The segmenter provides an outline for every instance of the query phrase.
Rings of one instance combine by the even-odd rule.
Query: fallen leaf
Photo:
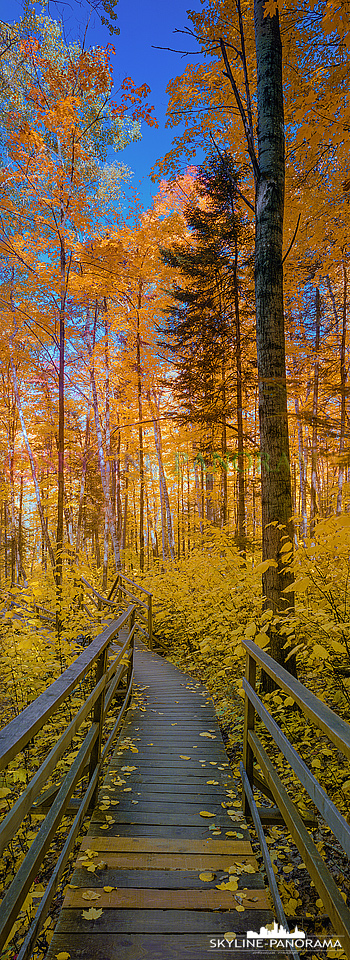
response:
[[[70,954],[67,952],[61,952],[55,955],[56,959],[57,960],[70,960]]]
[[[106,892],[111,892],[118,888],[111,886],[104,886],[103,889]]]
[[[215,817],[215,814],[207,811],[200,811],[200,816],[209,818],[214,817]]]
[[[199,735],[199,736],[208,738],[212,739],[216,739],[216,736],[208,732],[201,732]]]
[[[226,882],[222,882],[221,884],[217,885],[216,884],[217,889],[225,890],[234,892],[237,891],[238,887],[238,881],[233,877],[232,877]]]
[[[81,895],[83,899],[90,901],[94,901],[100,899],[101,896],[102,895],[94,890],[85,890]]]
[[[83,911],[82,914],[83,918],[87,920],[92,920],[97,919],[102,915],[103,911],[102,909],[96,909],[92,907],[87,911]]]
[[[210,780],[206,782],[208,783],[207,784],[215,785],[219,785],[219,782],[214,780]]]
[[[188,760],[192,758],[189,756],[183,755],[179,755],[179,758],[184,760]]]
[[[199,879],[203,880],[201,881],[209,882],[215,879],[216,874],[209,872],[204,872],[199,874]]]

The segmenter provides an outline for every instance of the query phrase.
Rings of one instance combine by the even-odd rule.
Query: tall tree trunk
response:
[[[320,320],[321,316],[320,305],[320,296],[319,289],[317,286],[315,297],[315,311],[316,319],[315,342],[314,382],[313,393],[312,430],[311,470],[311,491],[310,514],[310,536],[313,536],[315,528],[315,521],[317,510],[317,461],[318,439],[318,398],[319,376],[319,361],[320,339]]]
[[[342,504],[342,495],[345,471],[345,467],[342,461],[344,450],[345,425],[346,419],[346,381],[347,377],[346,368],[346,341],[347,319],[347,270],[344,258],[343,261],[343,300],[342,323],[342,331],[340,361],[340,380],[341,402],[340,434],[339,447],[339,456],[340,460],[339,467],[337,504],[336,509],[337,514],[341,514]]]
[[[196,500],[199,519],[199,526],[200,534],[203,535],[203,519],[202,506],[201,493],[200,482],[198,474],[198,463],[196,458],[194,462],[195,482]]]
[[[65,243],[63,236],[60,236],[60,301],[59,324],[59,367],[58,390],[58,425],[57,448],[58,461],[57,476],[58,480],[57,503],[56,563],[55,568],[56,596],[56,622],[57,634],[59,642],[62,625],[62,609],[63,563],[64,509],[64,472],[65,440],[65,416],[64,393],[65,359],[65,323],[67,280],[67,265]]]
[[[128,448],[126,448],[125,456],[124,481],[124,513],[123,522],[122,545],[122,550],[125,551],[127,542],[127,527],[128,505],[128,497],[129,475],[129,465]]]
[[[303,433],[299,407],[299,401],[298,397],[295,397],[295,410],[297,422],[298,440],[299,468],[300,509],[301,518],[300,531],[301,537],[304,544],[307,534],[307,522],[306,499],[306,452],[304,448]]]
[[[288,429],[283,296],[283,272],[282,259],[285,170],[284,117],[282,75],[282,50],[278,14],[264,17],[265,0],[254,0],[255,36],[257,64],[258,143],[258,167],[256,175],[255,289],[259,388],[259,412],[262,465],[262,534],[263,560],[270,560],[273,564],[263,573],[264,606],[280,613],[294,601],[291,593],[284,595],[283,591],[292,581],[292,575],[287,567],[281,562],[280,549],[284,541],[280,539],[287,534],[293,545],[291,479]],[[283,648],[286,639],[276,631],[271,636],[271,654],[279,662],[284,663],[286,652]],[[295,659],[290,657],[287,666],[291,672],[295,673]]]
[[[222,419],[221,442],[222,470],[222,495],[221,518],[221,525],[226,527],[227,521],[228,497],[228,477],[227,454],[227,438],[226,415],[226,362],[223,350],[223,356],[221,369],[222,381]]]
[[[82,525],[85,488],[88,458],[90,443],[90,404],[91,392],[90,390],[89,405],[86,417],[86,421],[84,441],[82,468],[81,481],[80,486],[79,505],[76,538],[75,555],[77,559],[79,553],[81,542]]]
[[[98,454],[103,494],[104,498],[105,512],[109,527],[112,543],[115,561],[115,565],[117,570],[121,569],[120,553],[110,495],[110,491],[107,478],[107,473],[105,456],[99,410],[96,384],[94,366],[92,361],[90,369],[90,376],[96,433],[98,449]],[[96,303],[95,313],[94,330],[96,327],[98,308]],[[93,355],[91,342],[88,346],[91,361]]]
[[[169,497],[164,469],[162,455],[162,441],[159,420],[159,402],[154,389],[151,396],[151,392],[148,393],[150,408],[154,431],[155,444],[157,456],[159,473],[160,495],[161,508],[162,528],[163,558],[164,558],[163,528],[164,522],[163,514],[165,510],[166,517],[167,536],[169,547],[170,556],[172,560],[175,559],[175,551],[173,530]]]
[[[137,387],[138,405],[139,427],[139,463],[140,485],[140,502],[139,525],[140,559],[140,569],[142,573],[144,569],[144,468],[143,432],[142,425],[143,414],[142,411],[142,389],[141,366],[141,345],[140,322],[140,314],[142,299],[142,282],[140,279],[138,294],[138,308],[136,312],[136,350],[137,372]]]
[[[245,491],[244,468],[243,416],[242,385],[242,368],[241,335],[239,301],[238,278],[238,246],[237,239],[235,239],[234,276],[234,301],[236,342],[235,347],[236,374],[237,427],[238,463],[238,474],[237,478],[238,494],[238,546],[240,551],[244,553],[245,547],[245,524],[246,520],[245,515]]]

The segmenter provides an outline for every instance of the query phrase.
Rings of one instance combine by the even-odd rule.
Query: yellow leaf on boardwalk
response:
[[[206,782],[208,783],[206,784],[215,785],[219,785],[219,782],[215,780],[210,780]]]
[[[57,960],[70,960],[70,954],[66,952],[60,952],[60,953],[55,955],[56,959]]]
[[[215,874],[210,872],[204,872],[199,874],[199,879],[200,879],[205,882],[209,882],[215,879]]]
[[[216,739],[216,737],[215,735],[210,733],[211,732],[203,732],[199,734],[200,737],[204,737],[214,739]]]
[[[234,892],[237,891],[238,887],[238,881],[233,877],[231,877],[228,882],[222,882],[221,884],[217,885],[216,886],[217,889],[225,890]]]
[[[81,895],[83,899],[90,901],[94,901],[99,899],[101,895],[101,894],[97,892],[94,890],[85,890]]]
[[[192,758],[189,756],[183,755],[179,755],[179,758],[184,760],[188,760]]]
[[[200,816],[205,817],[212,818],[210,817],[215,817],[215,814],[207,811],[200,811]]]
[[[89,910],[81,912],[84,919],[88,920],[92,920],[97,919],[102,915],[103,911],[102,909],[98,909],[98,910],[92,907]]]

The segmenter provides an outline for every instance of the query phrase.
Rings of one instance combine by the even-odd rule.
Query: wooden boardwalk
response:
[[[228,931],[243,939],[248,930],[257,931],[272,920],[269,900],[250,843],[248,830],[240,808],[240,795],[232,778],[219,727],[208,691],[200,684],[142,646],[137,644],[135,656],[135,682],[143,693],[143,704],[137,698],[129,710],[91,821],[89,832],[82,844],[47,958],[52,960],[61,952],[69,953],[71,960],[202,960],[213,955],[241,955],[244,959],[282,956],[277,951],[237,950],[227,944],[219,949],[217,943]],[[102,912],[93,920],[85,916],[90,909]],[[218,889],[218,884],[230,882],[230,888]],[[199,876],[204,873],[209,874],[209,881]]]

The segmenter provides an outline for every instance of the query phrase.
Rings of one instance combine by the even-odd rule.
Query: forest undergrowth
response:
[[[286,654],[296,653],[299,680],[349,723],[350,719],[350,618],[348,610],[349,557],[348,553],[350,514],[319,522],[314,538],[295,550],[293,564],[296,605],[283,620],[263,608],[261,592],[261,563],[255,554],[240,555],[232,538],[212,527],[188,556],[153,566],[143,577],[130,574],[154,594],[154,638],[167,658],[206,684],[217,713],[234,776],[239,780],[239,764],[242,754],[243,711],[244,636],[252,639],[268,652],[271,630],[284,634]],[[65,628],[58,648],[52,623],[38,619],[38,604],[41,612],[53,610],[54,588],[48,577],[37,574],[26,590],[13,589],[2,599],[1,636],[4,694],[1,706],[1,724],[7,723],[43,691],[82,650],[82,646],[101,630],[102,613],[87,627],[79,571],[67,562],[64,598]],[[259,693],[278,723],[346,819],[350,823],[350,773],[335,746],[294,707],[292,699],[280,690],[267,694]],[[288,921],[314,934],[330,931],[324,907],[293,843],[284,828],[275,825],[267,831],[267,839]],[[35,740],[9,766],[0,779],[0,811],[4,817],[75,711],[87,696],[94,678],[88,676],[68,706],[64,704]],[[323,821],[318,816],[318,828],[312,832],[316,843],[348,905],[350,901],[350,882],[347,858]],[[0,881],[7,885],[19,867],[42,822],[44,814],[30,814],[0,861]],[[45,889],[49,868],[48,856],[28,896],[4,953],[5,960],[15,960],[28,923]],[[312,803],[258,720],[256,728],[290,795],[302,812],[316,813]],[[41,960],[50,940],[69,866],[35,953],[36,960]],[[77,753],[87,725],[82,725],[79,735],[59,763],[48,787],[65,773]],[[57,848],[61,847],[71,820],[64,819],[55,842]],[[80,570],[98,588],[98,570]],[[267,803],[261,794],[258,802]],[[239,815],[236,832],[239,837]]]

